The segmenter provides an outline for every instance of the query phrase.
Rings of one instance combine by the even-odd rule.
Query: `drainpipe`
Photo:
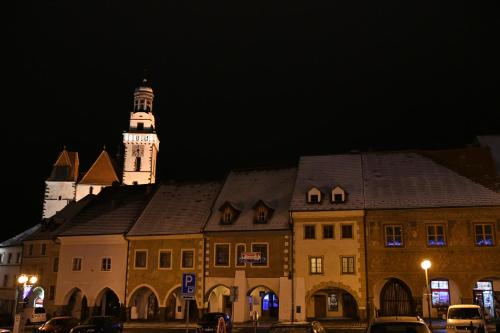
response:
[[[289,212],[289,219],[291,226],[291,234],[290,259],[291,260],[290,265],[290,273],[292,281],[292,286],[291,297],[292,295],[291,304],[291,321],[294,322],[295,320],[295,285],[294,280],[295,282],[294,261],[294,228],[292,212]]]

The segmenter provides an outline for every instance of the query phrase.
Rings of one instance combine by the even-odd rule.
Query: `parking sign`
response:
[[[182,280],[182,288],[181,293],[184,298],[190,297],[194,298],[196,286],[196,278],[194,273],[183,273]]]

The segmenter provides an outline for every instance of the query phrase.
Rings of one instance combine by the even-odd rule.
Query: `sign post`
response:
[[[189,301],[195,299],[196,281],[196,275],[193,273],[183,273],[182,278],[182,282],[181,295],[185,300],[186,327],[186,333],[189,333],[189,310],[190,306]]]

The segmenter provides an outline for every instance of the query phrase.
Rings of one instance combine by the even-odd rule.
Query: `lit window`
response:
[[[353,226],[351,225],[342,225],[341,228],[341,238],[344,239],[352,239],[353,237]]]
[[[232,212],[228,209],[226,209],[223,214],[223,215],[222,219],[223,223],[227,224],[231,223],[232,219]]]
[[[73,258],[72,270],[75,271],[81,271],[82,259],[83,258]]]
[[[386,225],[385,228],[385,245],[388,247],[402,247],[403,245],[403,236],[402,231],[403,229],[401,225]]]
[[[136,250],[135,253],[135,268],[146,268],[147,266],[147,251],[141,250]]]
[[[111,269],[111,258],[107,257],[108,258],[102,258],[101,265],[101,271],[110,271]]]
[[[47,255],[46,254],[46,244],[44,243],[45,244],[41,244],[41,249],[40,254],[43,256]]]
[[[323,228],[323,238],[326,239],[333,239],[334,237],[334,226],[332,225],[324,225]]]
[[[315,226],[313,225],[308,225],[304,226],[304,239],[315,239]]]
[[[428,225],[427,228],[427,242],[428,246],[442,246],[446,245],[444,231],[444,225],[440,224],[436,224],[438,225]]]
[[[475,224],[475,241],[477,246],[493,246],[493,228],[492,224]]]
[[[194,266],[194,251],[190,250],[182,250],[182,264],[181,268],[193,268]]]
[[[310,273],[313,274],[322,274],[323,272],[322,257],[310,257]]]
[[[355,273],[354,264],[355,262],[354,257],[342,257],[342,274],[353,274]]]
[[[229,255],[230,249],[229,244],[216,244],[215,247],[215,266],[229,266],[229,260],[230,262]]]
[[[257,223],[265,223],[267,220],[267,212],[265,208],[263,207],[262,207],[258,209],[256,219]]]
[[[437,307],[450,306],[449,284],[448,280],[432,280],[430,283],[432,298],[432,306]]]
[[[172,268],[171,267],[171,251],[160,251],[159,254],[159,268],[166,269]]]
[[[12,253],[8,253],[7,263],[10,264],[12,260]]]
[[[32,244],[29,245],[28,255],[31,256],[33,255],[33,251],[34,245]]]
[[[252,267],[267,266],[268,264],[268,244],[260,243],[256,243],[252,244],[252,252],[256,252],[260,253],[260,262],[252,263]]]

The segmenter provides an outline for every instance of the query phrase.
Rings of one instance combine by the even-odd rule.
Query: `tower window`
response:
[[[137,124],[137,130],[143,130],[144,128],[144,123],[140,122],[138,123]]]
[[[89,194],[93,194],[93,186],[90,186],[89,189]]]
[[[141,169],[141,157],[136,157],[135,166],[135,171],[140,171]]]

